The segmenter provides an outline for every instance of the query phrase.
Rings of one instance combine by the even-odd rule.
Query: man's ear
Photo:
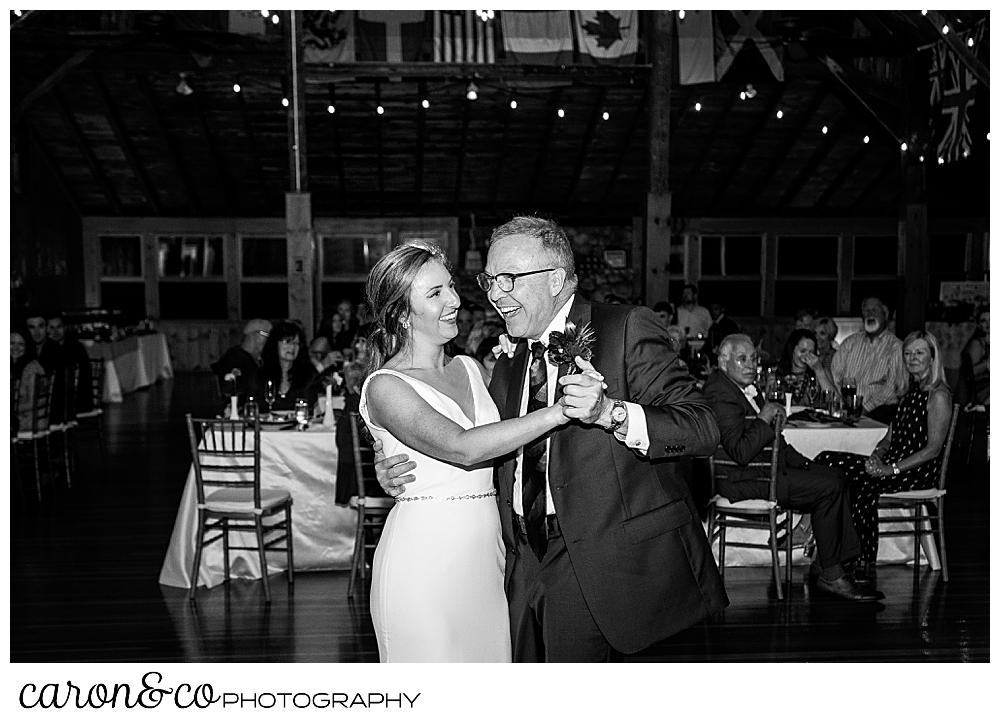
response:
[[[558,268],[551,272],[549,279],[549,287],[551,296],[555,297],[559,295],[563,289],[566,283],[567,273],[564,268]]]

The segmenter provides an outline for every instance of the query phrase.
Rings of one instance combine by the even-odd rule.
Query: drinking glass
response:
[[[843,415],[842,401],[837,395],[835,391],[827,391],[825,395],[825,399],[827,406],[827,410],[831,416],[840,417]]]
[[[308,421],[309,410],[307,400],[300,398],[295,401],[295,416],[296,422],[299,428],[303,428],[307,425]]]
[[[266,384],[265,400],[268,407],[268,412],[270,412],[276,399],[274,380],[268,380]]]
[[[256,419],[258,415],[258,405],[254,396],[249,396],[243,411],[245,420],[252,421]]]
[[[851,401],[847,409],[849,416],[854,419],[859,419],[863,414],[864,409],[863,404],[864,396],[855,394],[851,399]]]

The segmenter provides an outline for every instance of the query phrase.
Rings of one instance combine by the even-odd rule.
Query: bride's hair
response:
[[[368,341],[369,354],[366,375],[378,369],[388,360],[404,349],[410,339],[409,330],[405,323],[411,311],[410,294],[413,283],[420,269],[430,260],[437,260],[447,268],[449,264],[443,250],[431,243],[420,241],[404,245],[392,250],[377,262],[369,275],[366,286],[366,298],[374,316],[373,328]]]

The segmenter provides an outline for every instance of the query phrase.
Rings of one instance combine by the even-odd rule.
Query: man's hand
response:
[[[515,351],[516,345],[508,335],[506,333],[499,335],[499,343],[491,350],[495,358],[499,359],[502,354],[506,354],[508,358],[512,358]]]
[[[567,375],[559,378],[558,382],[562,385],[564,395],[561,400],[564,415],[572,419],[577,419],[586,424],[598,424],[606,428],[611,426],[610,411],[612,403],[604,394],[605,385],[602,376],[591,363],[578,356],[575,360],[582,371],[577,374]]]
[[[758,415],[758,419],[763,420],[766,424],[771,425],[774,419],[780,415],[783,419],[785,414],[784,406],[775,402],[766,402]]]
[[[376,473],[379,484],[386,493],[392,497],[397,497],[405,492],[405,484],[416,480],[415,476],[407,473],[416,468],[416,463],[408,461],[408,455],[404,454],[386,458],[382,453],[383,447],[381,440],[376,439],[373,444],[373,449],[375,453],[375,465]]]

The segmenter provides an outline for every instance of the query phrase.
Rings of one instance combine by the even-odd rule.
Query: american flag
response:
[[[470,10],[455,10],[451,11],[433,11],[434,53],[434,62],[495,63],[495,31],[496,23],[494,19],[483,20]]]
[[[967,158],[971,153],[972,140],[969,128],[969,113],[975,102],[975,93],[978,81],[972,72],[954,53],[946,49],[943,42],[933,48],[930,76],[932,105],[940,104],[939,126],[936,134],[938,163],[949,163]],[[973,39],[972,53],[976,54],[981,43],[985,25],[981,21],[971,32]],[[970,36],[970,31],[958,35],[964,44]]]

